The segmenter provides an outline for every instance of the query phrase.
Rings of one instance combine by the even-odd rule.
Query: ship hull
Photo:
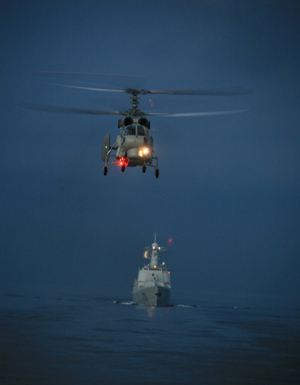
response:
[[[154,306],[161,307],[168,306],[170,305],[171,291],[169,288],[167,288],[160,286],[153,286],[151,287],[146,287],[138,289],[134,286],[133,293],[133,301],[138,304],[142,304],[148,306]]]

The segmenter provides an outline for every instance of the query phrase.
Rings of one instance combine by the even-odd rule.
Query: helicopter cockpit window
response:
[[[130,125],[132,126],[129,126],[126,128],[125,135],[136,135],[136,127],[134,125]]]
[[[140,125],[138,125],[137,128],[137,135],[141,136],[145,136],[145,132],[144,128]]]

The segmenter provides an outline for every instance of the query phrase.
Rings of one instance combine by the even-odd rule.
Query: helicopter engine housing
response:
[[[146,127],[146,128],[150,129],[150,121],[148,121],[145,117],[141,117],[138,121],[139,125],[140,123],[141,125]]]
[[[123,121],[123,126],[129,126],[129,125],[133,124],[133,120],[132,117],[128,116],[124,118]]]

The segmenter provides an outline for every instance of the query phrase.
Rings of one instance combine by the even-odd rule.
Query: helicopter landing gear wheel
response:
[[[124,172],[125,170],[125,165],[122,165],[121,167],[121,171]]]
[[[157,179],[159,176],[159,170],[157,167],[155,170],[155,175]]]
[[[143,165],[142,168],[142,172],[145,173],[146,171],[146,165]]]
[[[109,168],[105,165],[103,169],[104,175],[107,175],[108,169]]]

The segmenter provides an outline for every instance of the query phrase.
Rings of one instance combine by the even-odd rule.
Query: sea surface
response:
[[[134,305],[129,298],[119,298],[100,296],[95,293],[58,292],[26,294],[15,292],[2,292],[0,298],[0,384],[90,384],[164,384],[270,384],[275,385],[300,384],[300,309],[296,303],[288,304],[284,299],[268,301],[268,299],[212,295],[205,298],[200,293],[199,298],[173,299],[172,306],[165,308],[153,308]]]

